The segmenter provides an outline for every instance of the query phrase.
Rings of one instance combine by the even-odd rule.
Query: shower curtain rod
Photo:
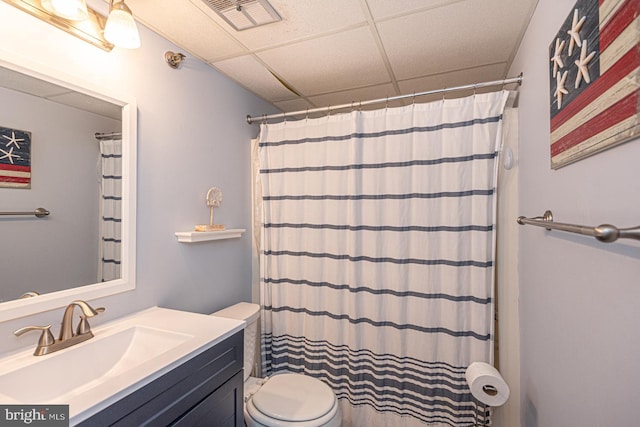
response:
[[[523,78],[523,72],[516,77],[500,80],[484,82],[460,86],[427,91],[411,94],[402,95],[365,101],[353,102],[349,104],[345,104],[297,111],[280,113],[255,117],[247,115],[246,120],[248,124],[252,124],[256,118],[262,121],[277,118],[284,118],[292,116],[320,112],[325,112],[328,114],[333,111],[342,109],[358,107],[380,103],[386,103],[397,100],[435,94],[445,94],[450,92],[473,89],[474,90],[486,87],[505,85],[515,83],[521,86]]]
[[[100,140],[114,138],[114,137],[121,138],[122,136],[121,132],[103,133],[96,132],[94,135],[95,139]]]

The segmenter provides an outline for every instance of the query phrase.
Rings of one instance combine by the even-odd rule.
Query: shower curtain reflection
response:
[[[100,238],[98,280],[102,282],[121,278],[120,270],[121,260],[120,250],[121,246],[121,213],[122,191],[122,140],[100,140],[101,165],[100,188],[101,192],[100,203],[101,220],[100,225]]]
[[[493,362],[493,269],[494,265],[496,160],[501,138],[502,115],[508,92],[499,92],[458,99],[290,122],[262,125],[259,145],[262,234],[260,241],[263,370],[266,375],[284,370],[308,374],[329,383],[340,399],[345,426],[416,426],[421,425],[472,426],[484,413],[472,397],[464,377],[465,368],[473,361]]]

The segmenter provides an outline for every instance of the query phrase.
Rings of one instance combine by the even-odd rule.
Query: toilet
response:
[[[276,374],[266,379],[255,378],[250,376],[255,357],[255,347],[258,330],[258,319],[260,315],[260,305],[242,302],[213,313],[213,316],[242,320],[246,322],[244,334],[244,419],[247,427],[341,427],[341,414],[337,398],[329,386],[315,378],[301,374],[293,373]]]

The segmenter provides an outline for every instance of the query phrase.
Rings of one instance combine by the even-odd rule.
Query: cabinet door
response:
[[[243,415],[243,371],[241,371],[184,415],[184,416],[171,425],[175,427],[240,427],[244,426]]]

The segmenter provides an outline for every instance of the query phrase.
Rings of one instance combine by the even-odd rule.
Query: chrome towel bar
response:
[[[33,211],[21,212],[0,212],[0,215],[8,215],[12,216],[27,215],[33,215],[39,218],[41,218],[49,215],[50,213],[51,212],[44,208],[38,208]]]
[[[560,230],[585,235],[593,237],[602,242],[609,243],[616,241],[618,239],[628,238],[629,239],[640,240],[640,226],[622,229],[609,224],[603,224],[596,227],[591,227],[579,225],[553,222],[553,216],[551,211],[547,210],[542,217],[527,218],[523,216],[518,217],[517,222],[522,225],[533,225],[546,228],[548,230]]]

